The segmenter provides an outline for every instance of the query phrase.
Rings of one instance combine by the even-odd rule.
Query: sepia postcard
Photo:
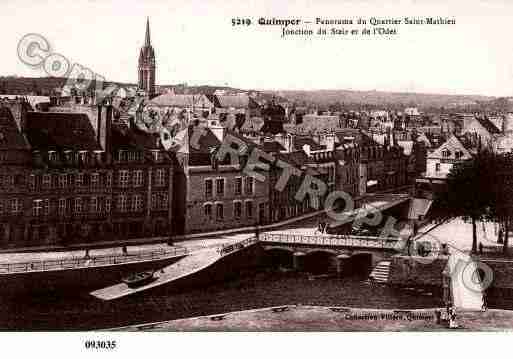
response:
[[[427,349],[427,342],[418,337],[403,350],[389,351],[391,355],[433,358],[432,349],[459,355],[489,355],[489,348],[506,343],[513,326],[513,217],[513,3],[503,0],[366,0],[316,1],[148,0],[2,0],[0,6],[2,37],[0,67],[0,331],[0,342],[10,356],[25,350],[32,355],[160,355],[173,349],[173,355],[195,357],[330,356],[344,349],[344,355],[385,355],[385,348],[400,348],[409,332],[421,332],[440,347]],[[375,332],[401,332],[400,336],[382,337]],[[467,333],[461,344],[451,333]],[[494,332],[494,336],[482,336],[476,332]]]

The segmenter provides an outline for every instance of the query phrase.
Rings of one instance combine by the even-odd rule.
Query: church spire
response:
[[[145,39],[145,47],[147,47],[151,46],[150,33],[150,31],[149,18],[147,18],[146,30]]]

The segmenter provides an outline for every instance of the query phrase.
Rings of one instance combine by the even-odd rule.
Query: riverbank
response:
[[[146,324],[112,329],[114,331],[317,331],[411,331],[513,331],[513,311],[497,310],[489,310],[485,312],[457,312],[458,329],[448,329],[446,321],[437,321],[436,308],[407,311],[403,310],[393,310],[293,305],[227,313],[215,315]]]

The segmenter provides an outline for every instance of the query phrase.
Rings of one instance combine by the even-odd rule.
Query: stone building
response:
[[[135,238],[161,236],[168,238],[171,230],[171,203],[173,171],[171,159],[163,149],[157,136],[141,132],[130,126],[112,123],[112,107],[109,103],[92,107],[91,112],[96,112],[94,119],[84,113],[48,112],[29,112],[22,99],[1,103],[1,131],[6,139],[1,147],[0,186],[0,247],[18,247],[78,243],[92,243],[96,241],[123,240]]]
[[[268,191],[269,181],[261,181],[243,172],[245,158],[236,158],[234,164],[228,156],[219,162],[216,155],[226,134],[236,137],[247,144],[249,148],[254,148],[255,144],[220,126],[189,126],[177,134],[176,138],[181,144],[176,152],[175,197],[175,224],[177,234],[187,234],[197,232],[206,232],[252,226],[268,222]]]

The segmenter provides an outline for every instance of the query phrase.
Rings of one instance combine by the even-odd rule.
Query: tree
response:
[[[470,221],[472,225],[472,253],[477,253],[477,221],[482,221],[490,218],[490,211],[493,206],[495,201],[494,190],[492,186],[493,178],[491,170],[494,168],[495,160],[495,156],[487,151],[479,151],[472,160],[459,164],[455,164],[448,175],[447,180],[447,191],[443,193],[439,200],[440,208],[443,208],[443,215],[447,218],[452,218],[461,217],[466,221]]]
[[[504,154],[495,154],[488,164],[490,176],[495,177],[490,182],[490,190],[493,201],[490,210],[490,219],[491,219],[500,223],[504,233],[503,246],[503,253],[507,255],[509,243],[508,238],[509,230],[513,216],[513,154],[512,152]]]

